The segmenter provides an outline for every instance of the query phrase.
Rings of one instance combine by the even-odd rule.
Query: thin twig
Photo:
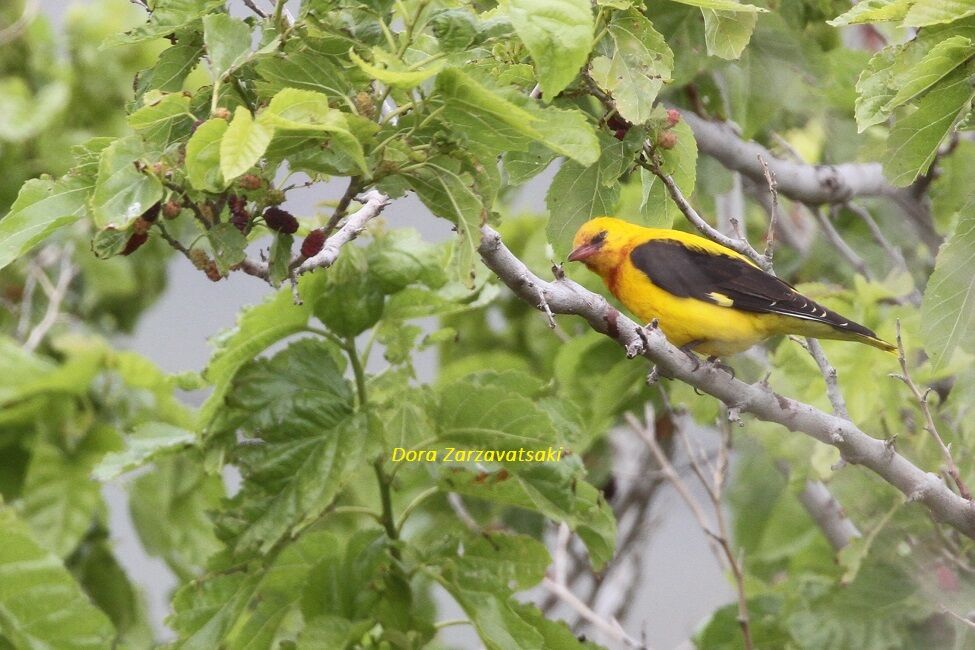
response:
[[[917,400],[925,419],[925,429],[930,434],[937,444],[942,455],[945,466],[945,470],[954,482],[960,495],[967,500],[972,503],[972,495],[962,478],[953,458],[949,446],[945,444],[935,424],[927,399],[928,395],[933,389],[929,388],[922,392],[911,377],[907,366],[905,350],[902,339],[900,322],[898,318],[896,323],[898,358],[902,373],[891,375],[906,384]]]
[[[617,643],[640,650],[649,650],[649,646],[629,636],[615,619],[607,620],[595,612],[564,585],[560,584],[548,577],[544,577],[542,584],[546,589],[575,611],[591,624]]]
[[[768,264],[771,268],[774,250],[775,231],[778,220],[779,207],[778,198],[778,186],[774,171],[770,170],[768,164],[763,156],[760,153],[757,157],[763,169],[771,200],[769,216],[769,224],[766,239],[766,244],[763,254]]]
[[[738,609],[738,620],[741,628],[744,646],[748,650],[753,648],[744,582],[741,553],[736,555],[732,549],[722,503],[722,493],[725,482],[731,443],[730,425],[726,419],[722,426],[722,442],[717,463],[711,473],[711,482],[707,479],[705,469],[699,462],[698,455],[691,447],[686,434],[675,425],[674,435],[682,435],[693,472],[705,490],[711,503],[717,530],[709,521],[700,502],[692,495],[687,485],[679,476],[657,441],[655,432],[653,406],[647,403],[643,424],[630,413],[625,413],[625,418],[632,429],[644,440],[674,488],[688,506],[708,540],[715,558],[722,567],[730,570],[735,581]]]
[[[243,0],[244,4],[253,12],[260,17],[265,19],[269,17],[269,14],[262,10],[255,4],[253,0]]]
[[[828,398],[835,414],[846,420],[850,420],[844,397],[838,385],[837,371],[828,360],[820,343],[816,338],[807,337],[804,347],[814,359],[824,379]]]
[[[968,617],[964,617],[958,614],[951,610],[947,607],[942,604],[940,606],[943,613],[944,613],[964,624],[969,627],[975,628],[975,621]]]
[[[868,210],[857,204],[852,202],[847,202],[844,207],[864,222],[871,234],[873,238],[884,250],[887,255],[892,261],[895,267],[903,271],[908,271],[907,265],[902,252],[899,248],[892,245],[883,232]]]
[[[48,303],[44,317],[31,331],[24,344],[24,349],[31,351],[35,350],[55,323],[60,314],[61,307],[70,285],[76,274],[76,270],[72,263],[70,254],[64,250],[61,259],[58,278],[55,286],[46,288]],[[47,285],[51,285],[43,271],[39,271],[42,275]]]
[[[744,239],[734,239],[721,233],[707,223],[690,204],[672,177],[664,172],[655,158],[653,150],[649,145],[645,145],[646,158],[639,163],[663,182],[676,205],[692,225],[708,238],[747,257],[766,271],[770,268],[765,257],[760,254]]]
[[[827,240],[856,271],[869,280],[873,280],[873,275],[863,260],[842,237],[832,224],[831,216],[835,214],[838,206],[830,206],[830,216],[826,215],[821,208],[810,206]]]

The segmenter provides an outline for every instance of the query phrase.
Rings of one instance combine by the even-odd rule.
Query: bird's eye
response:
[[[604,230],[593,236],[590,243],[593,244],[602,244],[606,240],[608,232]]]

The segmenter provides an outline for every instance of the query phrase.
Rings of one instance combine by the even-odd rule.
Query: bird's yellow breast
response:
[[[647,276],[627,260],[617,266],[615,273],[604,277],[607,287],[623,304],[632,313],[645,324],[655,319],[670,342],[678,347],[693,344],[695,350],[709,355],[722,356],[743,351],[774,333],[779,316],[745,312],[720,305],[722,296],[715,296],[718,305],[691,298],[677,297],[652,283]]]

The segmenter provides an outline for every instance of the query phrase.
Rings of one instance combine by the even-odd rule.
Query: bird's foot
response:
[[[692,371],[697,371],[701,365],[700,360],[695,353],[694,355],[693,348],[700,342],[696,341],[693,341],[677,348],[682,352],[690,359],[693,364],[693,368]]]
[[[720,361],[718,357],[711,355],[706,360],[710,367],[723,371],[729,374],[733,380],[736,378],[735,370],[730,366]]]

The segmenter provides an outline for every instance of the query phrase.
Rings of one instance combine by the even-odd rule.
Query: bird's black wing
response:
[[[875,334],[867,328],[855,323],[803,296],[787,283],[739,258],[718,254],[671,239],[655,239],[634,247],[630,254],[631,262],[657,286],[676,296],[696,299],[714,304],[757,313],[771,313],[824,323],[839,329],[875,338]]]

